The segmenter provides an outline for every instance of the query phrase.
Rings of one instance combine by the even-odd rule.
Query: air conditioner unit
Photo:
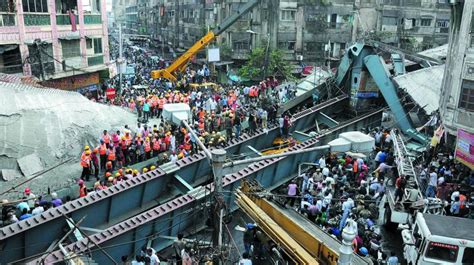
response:
[[[303,59],[303,55],[296,55],[296,60],[298,61],[302,61]]]

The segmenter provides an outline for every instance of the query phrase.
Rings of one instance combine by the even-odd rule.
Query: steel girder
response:
[[[203,206],[208,196],[196,196],[197,193],[190,192],[108,228],[102,232],[91,235],[91,240],[95,243],[106,249],[111,256],[118,259],[125,254],[134,253],[149,239],[155,238],[159,235],[177,236],[179,230],[177,225],[183,230],[193,224],[196,218],[201,218],[207,215]],[[265,189],[288,181],[297,171],[298,163],[315,160],[322,154],[318,152],[309,152],[304,154],[264,160],[253,164],[235,173],[227,175],[223,178],[224,191],[231,192],[238,188],[242,179],[247,178],[257,179]],[[341,132],[359,129],[372,125],[376,126],[380,124],[383,109],[381,109],[341,123],[335,127],[289,149],[291,151],[308,148],[316,144],[324,144],[335,138]],[[93,259],[100,264],[106,264],[109,260],[104,254],[96,249],[93,243],[83,239],[65,247],[68,252],[81,253],[87,254],[88,250],[92,252]],[[64,260],[65,256],[61,251],[54,251],[46,258],[45,263],[55,263]],[[236,209],[235,196],[232,192],[232,196],[226,196],[226,201],[231,209]],[[209,194],[215,186],[211,183],[200,187]],[[168,245],[162,242],[154,245],[158,250]],[[38,258],[30,261],[26,264],[37,264],[42,260]]]
[[[173,172],[166,172],[159,167],[155,170],[118,184],[106,190],[92,193],[84,198],[80,198],[53,209],[48,210],[41,214],[0,229],[0,265],[44,252],[53,241],[59,238],[64,234],[63,227],[67,227],[65,215],[77,220],[87,215],[81,226],[96,228],[113,225],[122,219],[128,214],[147,209],[166,199],[165,195],[169,190],[168,185],[176,173],[185,181],[196,186],[206,182],[208,176],[211,172],[211,168],[203,152],[176,161],[177,171]],[[349,98],[344,95],[332,99],[308,109],[301,111],[293,116],[293,130],[303,131],[313,126],[318,113],[323,110],[326,114],[337,112]],[[233,139],[226,148],[229,154],[243,153],[247,145],[251,145],[258,149],[270,146],[273,140],[279,133],[279,128],[274,126],[267,131],[259,130],[253,135],[243,134],[239,140]]]

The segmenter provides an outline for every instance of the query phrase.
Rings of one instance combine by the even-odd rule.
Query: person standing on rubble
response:
[[[90,147],[88,146],[86,146],[84,151],[81,156],[81,160],[80,164],[83,170],[82,169],[81,177],[79,177],[83,180],[89,181],[90,176],[91,158],[91,154]]]

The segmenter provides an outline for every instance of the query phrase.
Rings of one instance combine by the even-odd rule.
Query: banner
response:
[[[458,129],[457,134],[457,138],[455,154],[456,159],[467,166],[472,169],[474,169],[474,134],[471,134],[461,129]]]

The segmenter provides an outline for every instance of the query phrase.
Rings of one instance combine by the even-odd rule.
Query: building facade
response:
[[[474,18],[473,14],[474,6],[474,1],[466,1],[460,2],[458,1],[453,7],[453,16],[458,18],[453,24],[451,30],[447,61],[442,85],[440,101],[440,113],[441,119],[446,128],[451,135],[456,135],[459,128],[474,135],[474,35]],[[470,149],[468,144],[467,149]]]
[[[218,38],[217,42],[226,58],[235,60],[247,59],[251,49],[257,46],[268,46],[283,50],[288,61],[321,62],[339,58],[345,47],[355,40],[365,38],[374,38],[415,52],[447,43],[449,23],[449,7],[448,0],[261,0],[260,4],[236,23]],[[151,34],[156,40],[174,47],[178,51],[187,49],[204,35],[206,31],[217,25],[247,1],[240,0],[139,0],[148,12],[138,16],[138,23],[133,29],[141,29],[143,34]]]
[[[43,85],[63,89],[84,91],[97,89],[100,77],[108,77],[108,69],[109,55],[106,4],[106,0],[69,0],[65,1],[53,0],[3,0],[0,5],[0,72],[25,76],[36,76]]]

